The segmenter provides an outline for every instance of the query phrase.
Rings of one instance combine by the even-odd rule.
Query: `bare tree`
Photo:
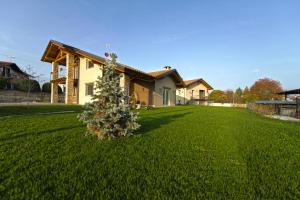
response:
[[[44,74],[39,74],[35,71],[34,70],[32,66],[31,65],[27,65],[24,70],[27,75],[26,77],[27,93],[27,98],[31,97],[30,96],[30,94],[32,90],[36,83],[34,80],[37,80],[39,84],[40,77]]]

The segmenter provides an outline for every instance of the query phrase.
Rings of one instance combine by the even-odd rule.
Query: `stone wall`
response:
[[[50,102],[50,93],[30,93],[30,95],[28,97],[26,92],[17,91],[11,90],[0,90],[0,103],[11,103],[30,102]],[[63,101],[64,95],[60,94],[59,97],[60,102]]]

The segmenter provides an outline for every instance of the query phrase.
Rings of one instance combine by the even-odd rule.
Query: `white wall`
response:
[[[98,76],[102,76],[102,72],[100,68],[100,65],[96,64],[95,63],[93,68],[87,68],[87,63],[88,59],[86,58],[80,58],[79,77],[78,83],[79,87],[79,104],[84,104],[90,101],[91,101],[91,96],[86,96],[86,83],[90,83],[94,82],[94,87],[96,83],[95,82],[98,77]]]
[[[169,99],[169,106],[174,106],[176,101],[176,86],[174,81],[170,76],[166,76],[165,78],[159,79],[155,81],[155,87],[154,104],[156,106],[163,106],[163,88],[170,88]]]
[[[248,106],[245,104],[239,104],[225,103],[216,103],[208,102],[204,105],[219,107],[240,107],[245,108]]]
[[[176,104],[186,104],[187,99],[186,98],[186,88],[179,88],[177,89],[176,90]]]
[[[176,94],[177,98],[176,99],[176,103],[179,104],[179,100],[181,104],[186,104],[190,99],[191,101],[192,94],[192,90],[194,90],[193,95],[194,98],[198,98],[199,96],[199,90],[204,90],[205,92],[205,97],[208,97],[208,88],[204,85],[201,83],[197,82],[190,85],[186,88],[179,88],[176,90]]]
[[[207,98],[208,94],[208,90],[206,86],[201,83],[197,82],[192,84],[187,88],[187,93],[188,91],[187,96],[190,97],[191,97],[191,93],[192,95],[191,91],[194,90],[194,96],[195,94],[195,93],[199,94],[199,90],[203,90],[205,91],[205,95]]]

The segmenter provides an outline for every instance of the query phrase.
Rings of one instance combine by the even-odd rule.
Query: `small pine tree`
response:
[[[102,72],[102,77],[99,76],[96,83],[95,93],[92,98],[92,102],[85,105],[84,111],[79,115],[79,119],[87,125],[88,133],[95,135],[100,139],[113,138],[123,136],[130,135],[141,126],[137,122],[137,113],[130,112],[130,107],[126,102],[127,98],[124,93],[120,85],[120,76],[115,72],[116,64],[116,60],[117,56],[113,53],[109,54],[105,53],[106,57],[110,57],[111,59],[107,58],[104,66],[101,66]]]
[[[239,88],[241,87],[237,88],[234,94],[234,102],[237,103],[243,103],[243,92],[241,88]]]

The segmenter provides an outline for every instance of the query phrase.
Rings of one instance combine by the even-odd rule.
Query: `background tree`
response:
[[[226,97],[226,98],[225,102],[228,103],[233,103],[234,101],[234,92],[231,90],[226,90],[224,93]]]
[[[6,89],[8,82],[8,80],[4,78],[0,78],[0,89]]]
[[[30,92],[41,92],[41,90],[39,82],[35,80],[29,79],[30,80],[24,79],[23,80],[19,80],[16,84],[16,90],[17,90],[29,93]]]
[[[42,92],[47,93],[51,93],[51,83],[49,82],[45,82],[42,86]],[[61,94],[62,93],[62,89],[58,84],[58,93]]]
[[[275,94],[282,91],[282,87],[280,82],[278,81],[267,78],[263,78],[258,80],[251,86],[250,91],[253,96],[254,94],[254,98],[257,100],[264,100],[281,99],[280,95]]]
[[[248,87],[246,86],[243,92],[243,99],[245,103],[247,103],[255,101],[255,97],[250,91]]]
[[[35,72],[31,66],[32,65],[27,65],[24,70],[24,71],[28,76],[25,77],[25,79],[19,80],[16,84],[16,89],[22,91],[27,92],[27,96],[29,97],[31,92],[41,92],[41,90],[39,82],[39,77],[43,74],[39,74],[39,75]],[[37,80],[35,80],[36,78]]]
[[[243,92],[241,88],[239,88],[241,87],[237,88],[234,94],[234,102],[239,104],[243,103]]]
[[[116,64],[116,60],[117,56],[115,54],[111,54],[105,53],[106,57],[110,56],[111,60],[107,58],[105,65],[101,67],[102,71],[102,77],[99,76],[96,82],[95,94],[93,95],[91,103],[86,104],[85,109],[82,114],[79,115],[79,119],[87,125],[88,133],[98,136],[98,139],[111,138],[122,136],[131,135],[133,131],[139,128],[140,126],[137,122],[137,114],[130,111],[129,104],[125,103],[128,98],[125,95],[120,85],[120,79],[119,75],[115,72]]]
[[[219,90],[216,90],[212,91],[209,95],[208,99],[210,100],[208,101],[212,101],[218,103],[225,103],[227,99],[226,95],[223,91]]]

